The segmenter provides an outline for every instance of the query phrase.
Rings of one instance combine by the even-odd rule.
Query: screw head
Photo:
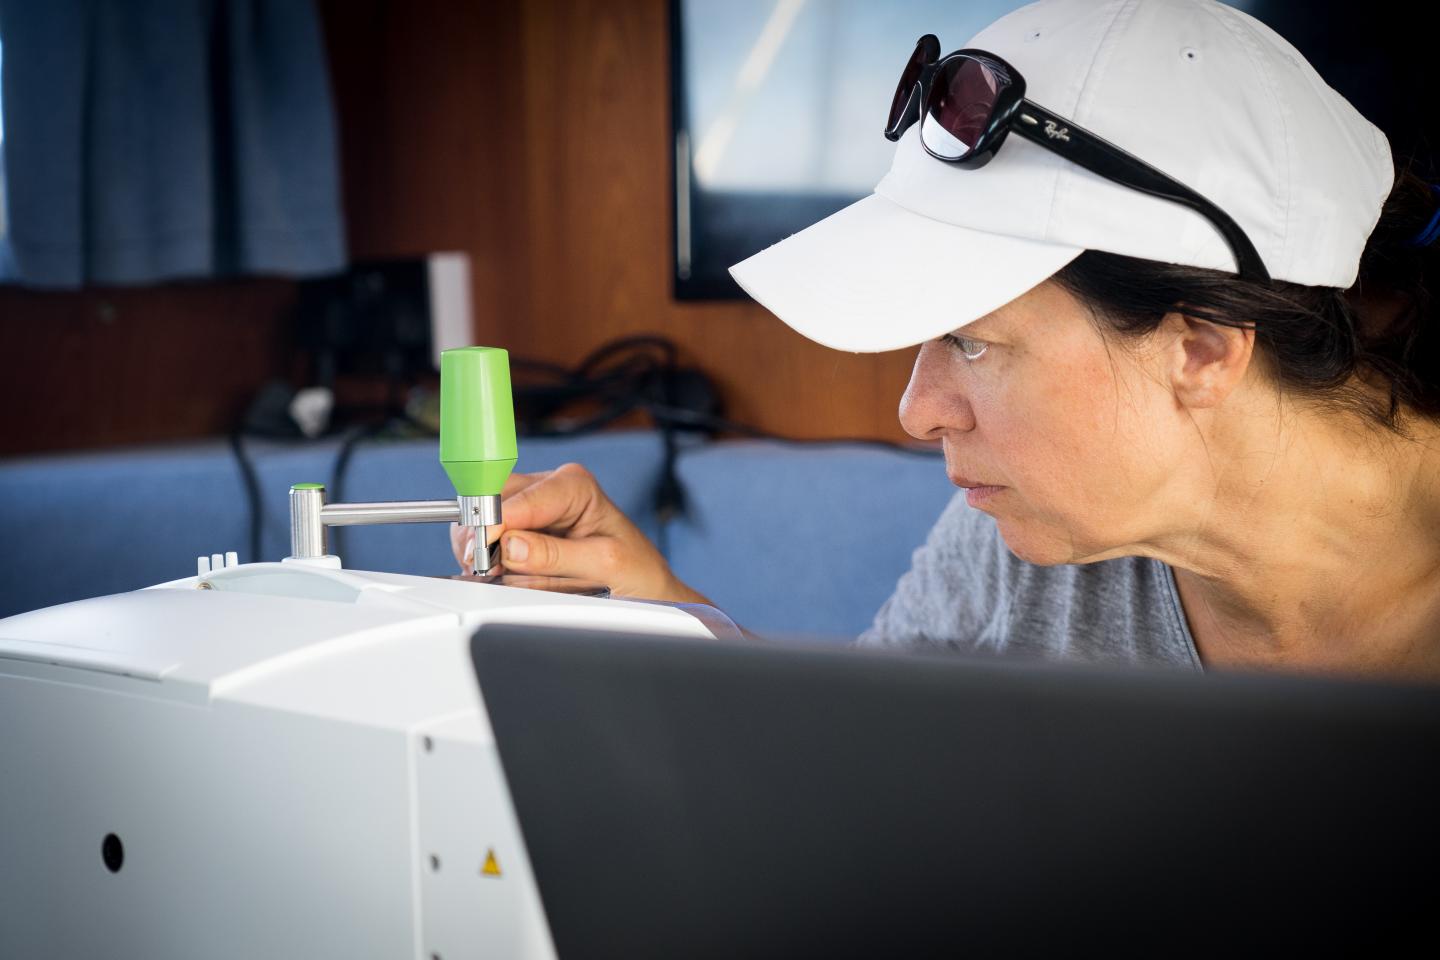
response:
[[[121,840],[116,834],[112,833],[106,835],[102,843],[102,859],[109,872],[118,873],[124,863],[124,848]]]

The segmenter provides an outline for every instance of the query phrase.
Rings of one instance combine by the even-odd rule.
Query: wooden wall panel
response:
[[[906,439],[895,417],[914,351],[855,356],[808,342],[754,303],[675,303],[671,298],[667,0],[511,0],[505,3],[452,0],[320,0],[336,100],[348,241],[354,257],[399,256],[453,248],[470,253],[478,343],[506,346],[516,355],[570,364],[612,337],[650,332],[676,340],[684,362],[701,366],[717,379],[733,418],[788,436]],[[290,372],[289,325],[296,287],[290,280],[257,279],[58,294],[0,287],[0,455],[193,438],[228,431],[264,378]]]
[[[700,365],[718,380],[732,417],[780,434],[810,438],[850,436],[905,440],[895,415],[915,351],[859,355],[830,350],[803,338],[754,303],[677,303],[669,297],[671,264],[667,15],[666,0],[549,0],[480,4],[425,0],[328,0],[323,5],[339,114],[351,248],[359,255],[384,256],[443,249],[466,249],[473,259],[476,342],[504,346],[517,355],[570,364],[612,337],[650,332],[676,340],[686,362]]]
[[[287,373],[288,320],[296,292],[293,280],[255,278],[245,280],[67,292],[40,292],[11,287],[0,288],[0,455],[167,441],[218,435],[233,429],[254,392],[267,377]]]

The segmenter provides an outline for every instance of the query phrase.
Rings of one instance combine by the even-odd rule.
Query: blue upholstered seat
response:
[[[918,455],[863,445],[793,445],[761,441],[685,442],[677,465],[689,510],[662,527],[653,505],[664,452],[658,435],[647,431],[617,431],[566,439],[521,439],[518,471],[534,472],[575,460],[591,470],[613,501],[664,547],[678,575],[755,632],[852,637],[867,626],[953,492],[937,455]],[[235,550],[247,561],[248,508],[238,464],[225,441],[0,461],[0,616],[192,575],[198,555]],[[342,493],[346,501],[448,498],[454,492],[438,463],[435,440],[363,443],[351,459]],[[338,443],[247,442],[263,496],[261,560],[277,560],[288,552],[288,486],[303,481],[331,482]],[[434,524],[345,529],[343,561],[352,568],[441,575],[454,570],[446,530]]]

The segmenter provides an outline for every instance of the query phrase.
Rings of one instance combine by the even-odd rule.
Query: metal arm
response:
[[[499,495],[477,496],[460,496],[453,500],[415,501],[396,501],[373,503],[325,503],[323,484],[295,484],[290,491],[291,559],[313,559],[327,555],[326,527],[393,523],[456,522],[476,529],[476,550],[471,566],[472,574],[478,575],[489,570],[497,560],[494,545],[486,547],[487,527],[501,523],[501,499]]]

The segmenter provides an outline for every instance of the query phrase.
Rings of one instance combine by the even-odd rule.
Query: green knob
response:
[[[499,495],[517,460],[517,451],[512,394],[507,350],[499,348],[473,346],[442,351],[441,357],[440,460],[458,494],[462,496]]]

